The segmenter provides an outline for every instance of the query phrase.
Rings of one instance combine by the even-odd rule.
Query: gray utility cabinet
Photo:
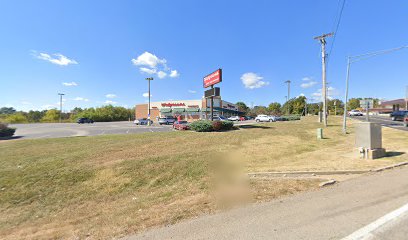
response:
[[[355,143],[357,148],[372,149],[378,149],[382,148],[382,126],[378,124],[369,122],[360,122],[355,124],[356,139],[356,143]]]

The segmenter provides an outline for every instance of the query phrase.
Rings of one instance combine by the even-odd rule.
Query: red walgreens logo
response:
[[[214,72],[204,77],[203,81],[203,85],[205,89],[206,88],[210,86],[214,85],[221,82],[222,80],[222,69],[219,69]]]
[[[161,103],[162,107],[170,107],[181,106],[185,106],[185,103],[162,103],[162,105]]]

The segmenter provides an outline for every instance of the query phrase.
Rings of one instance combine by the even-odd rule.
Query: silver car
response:
[[[148,125],[148,121],[149,121],[147,118],[142,118],[134,120],[134,124],[139,125]],[[150,119],[150,124],[153,124],[153,121],[151,120]]]
[[[172,124],[176,121],[176,118],[169,116],[165,117],[162,117],[158,119],[158,122],[160,125],[165,124],[167,125]]]

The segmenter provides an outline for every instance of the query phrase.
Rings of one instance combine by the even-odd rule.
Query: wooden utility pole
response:
[[[324,126],[327,126],[327,99],[326,80],[326,62],[327,56],[325,47],[326,45],[326,37],[330,37],[334,35],[333,33],[327,33],[329,34],[324,34],[320,36],[314,38],[315,40],[319,40],[321,44],[322,60],[322,92],[323,112],[323,118]]]

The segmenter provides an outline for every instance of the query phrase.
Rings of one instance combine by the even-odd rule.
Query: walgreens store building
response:
[[[191,121],[202,119],[209,119],[210,114],[210,101],[204,98],[200,100],[183,100],[173,101],[151,102],[151,118],[153,121],[160,117],[171,116],[175,117],[179,117],[184,120]],[[243,112],[239,112],[237,105],[227,101],[222,100],[221,97],[214,97],[214,116],[222,116],[227,117],[239,115],[238,116],[245,114]],[[136,119],[148,117],[148,104],[146,103],[144,104],[137,104],[135,108],[135,115]]]

